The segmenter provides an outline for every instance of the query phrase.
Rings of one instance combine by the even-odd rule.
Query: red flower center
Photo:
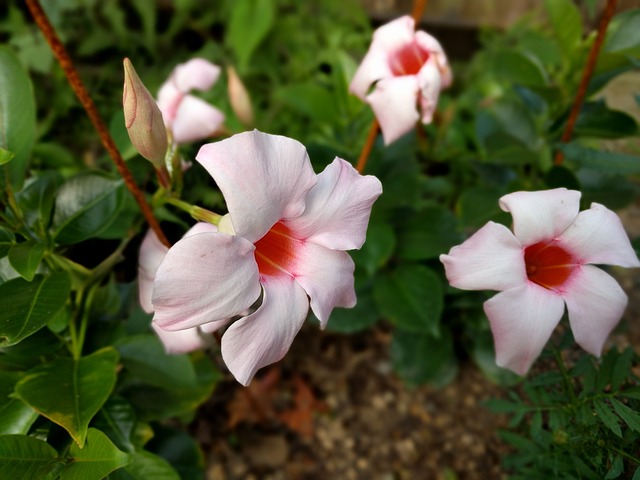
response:
[[[296,259],[295,254],[295,246],[297,241],[292,235],[291,230],[280,221],[279,221],[259,240],[255,244],[255,258],[258,265],[258,269],[261,275],[274,276],[282,275],[284,273],[289,273]]]
[[[391,70],[394,76],[414,75],[418,73],[429,57],[429,52],[420,47],[416,41],[404,46],[398,50],[390,57],[389,61]]]
[[[572,255],[562,247],[550,242],[539,242],[525,248],[524,255],[527,277],[533,282],[548,289],[554,289],[562,285],[569,277],[576,268],[576,262]]]

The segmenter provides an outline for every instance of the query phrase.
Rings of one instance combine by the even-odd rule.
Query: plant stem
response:
[[[194,219],[217,225],[222,217],[222,215],[217,214],[201,207],[190,204],[174,197],[167,197],[163,199],[165,202],[175,206],[190,214]]]
[[[423,14],[429,0],[414,0],[412,12],[412,17],[417,25],[421,20]]]
[[[170,245],[142,192],[137,186],[130,171],[127,167],[97,109],[88,91],[82,82],[65,48],[48,19],[38,0],[26,0],[27,5],[36,23],[46,39],[53,53],[64,72],[71,87],[88,115],[102,142],[131,193],[138,204],[141,211],[146,220],[161,242],[170,248]]]
[[[379,125],[376,119],[374,119],[371,125],[367,138],[360,155],[356,167],[356,169],[359,173],[363,173],[366,165],[378,132]]]
[[[564,382],[567,393],[570,397],[573,408],[577,408],[577,400],[575,392],[573,387],[573,383],[571,378],[568,372],[560,351],[557,347],[554,346],[552,347],[555,360]]]
[[[577,118],[579,114],[586,95],[587,89],[595,67],[596,63],[608,26],[616,8],[617,0],[608,0],[602,15],[596,37],[593,43],[583,71],[580,83],[561,140],[565,144],[571,139]],[[561,165],[564,159],[563,152],[557,151],[554,160],[555,165]]]

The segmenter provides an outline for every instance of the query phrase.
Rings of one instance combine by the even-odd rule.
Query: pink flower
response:
[[[139,301],[142,308],[146,313],[153,313],[152,294],[153,284],[158,268],[164,259],[169,249],[158,238],[152,230],[147,231],[140,248],[138,271]],[[167,353],[172,354],[180,354],[204,348],[212,344],[212,336],[207,334],[214,330],[202,329],[198,327],[177,331],[167,331],[160,328],[153,322],[152,327],[163,344]],[[218,229],[213,225],[201,222],[197,224],[186,233],[184,237],[204,232],[214,232]]]
[[[409,16],[404,16],[378,28],[375,32],[369,50],[355,74],[350,86],[351,92],[370,104],[380,124],[386,146],[413,129],[419,119],[425,124],[430,123],[437,104],[440,90],[449,86],[452,80],[452,76],[445,53],[437,40],[423,31],[414,31],[414,20]]]
[[[217,80],[220,74],[220,68],[205,59],[195,58],[183,64],[176,66],[169,78],[161,87],[158,93],[158,105],[163,115],[165,126],[172,132],[174,141],[178,144],[200,140],[212,136],[222,125],[224,121],[224,114],[213,106],[189,93],[193,89],[203,91],[209,90]]]
[[[547,191],[511,193],[500,198],[500,207],[513,215],[513,233],[502,225],[490,222],[459,246],[452,248],[448,255],[441,255],[448,279],[453,287],[472,290],[490,289],[500,292],[486,302],[483,307],[489,319],[494,338],[498,365],[524,375],[538,356],[561,318],[566,303],[570,325],[577,343],[592,355],[600,356],[605,341],[621,317],[627,303],[627,296],[612,277],[592,264],[605,264],[637,268],[640,263],[616,214],[600,204],[592,203],[590,209],[579,212],[580,192],[561,188]]]
[[[222,356],[229,369],[241,384],[248,384],[258,369],[279,360],[285,355],[311,308],[324,328],[334,307],[352,307],[356,304],[352,260],[345,250],[360,248],[364,241],[372,204],[381,192],[381,184],[374,176],[360,176],[349,163],[337,157],[320,175],[314,175],[305,147],[293,139],[253,131],[239,134],[220,142],[203,145],[196,158],[212,176],[225,197],[229,213],[222,218],[216,230],[185,236],[169,250],[157,269],[151,299],[155,324],[164,330],[178,331],[200,327],[210,331],[226,323],[228,319],[242,314],[259,300],[258,309],[231,324],[222,337]]]

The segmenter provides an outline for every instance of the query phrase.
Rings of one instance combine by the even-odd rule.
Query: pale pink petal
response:
[[[188,61],[183,64],[179,64],[174,70],[170,78],[178,89],[184,93],[194,90],[205,91],[210,89],[220,76],[221,70],[218,66],[202,58],[195,58]]]
[[[561,241],[568,246],[573,254],[579,257],[581,263],[607,264],[625,267],[639,267],[640,263],[619,218],[614,212],[599,204],[592,203],[591,208],[580,212],[572,223],[560,237]]]
[[[225,319],[203,324],[199,327],[202,332],[208,333],[212,333],[222,328],[230,323],[231,319]],[[247,316],[243,315],[243,311],[239,316]],[[248,313],[248,309],[244,312]]]
[[[583,349],[596,356],[600,356],[604,344],[607,338],[620,319],[627,305],[627,296],[617,282],[609,275],[602,270],[592,265],[583,265],[576,270],[565,286],[562,295],[566,302],[570,324],[576,341]]]
[[[564,309],[564,301],[558,294],[528,281],[527,284],[500,292],[484,303],[484,310],[489,319],[494,339],[497,365],[511,370],[521,375],[526,374],[532,364],[539,355],[563,315]]]
[[[171,127],[173,138],[176,143],[182,143],[191,142],[204,139],[212,136],[219,130],[223,123],[225,118],[223,113],[208,103],[200,99],[190,95],[186,95],[182,100],[179,106]]]
[[[183,330],[175,331],[169,331],[161,329],[154,321],[151,326],[158,336],[164,347],[167,354],[181,354],[208,347],[212,344],[214,338],[210,335],[203,335],[199,328],[195,327]]]
[[[503,290],[522,285],[527,281],[526,270],[524,261],[523,248],[508,228],[493,222],[489,222],[462,244],[451,249],[448,255],[441,255],[440,260],[444,265],[447,278],[451,285],[457,288],[472,290]]]
[[[382,192],[381,182],[375,176],[362,176],[347,161],[337,158],[317,176],[317,184],[308,192],[306,209],[302,215],[287,221],[286,225],[296,234],[297,238],[322,245],[328,248],[339,250],[359,249],[365,241],[367,227],[373,203]]]
[[[578,213],[581,192],[560,188],[551,190],[530,192],[520,191],[503,196],[500,200],[500,207],[513,215],[514,233],[517,239],[525,246],[529,246],[541,241],[549,241],[560,235],[573,221]]]
[[[169,249],[161,242],[152,230],[148,230],[141,244],[140,249],[138,265],[138,273],[139,301],[143,310],[147,313],[153,313],[152,296],[153,285],[157,270],[164,259]]]
[[[170,127],[176,117],[178,109],[183,98],[184,98],[185,94],[179,90],[172,81],[166,81],[159,89],[157,97],[157,104],[162,114],[165,125],[168,129]]]
[[[196,234],[203,233],[213,233],[218,231],[218,227],[212,224],[205,222],[198,222],[189,229],[182,237],[185,238]]]
[[[264,295],[262,305],[252,314],[232,324],[223,335],[221,347],[222,356],[227,366],[236,379],[243,385],[248,385],[258,369],[278,361],[284,357],[307,316],[309,304],[306,294],[300,285],[289,276],[276,278],[270,277],[264,279]]]
[[[399,49],[413,42],[414,34],[414,20],[409,16],[403,16],[378,28],[375,32],[368,52],[363,59],[352,80],[349,88],[350,92],[365,100],[370,88],[376,81],[393,76],[390,64],[390,56]]]
[[[155,309],[154,321],[165,330],[180,330],[232,317],[240,313],[253,304],[260,294],[260,289],[257,265],[254,258],[254,245],[242,238],[221,233],[200,233],[182,239],[171,248],[157,271],[153,292],[152,302]]]
[[[421,108],[421,123],[426,124],[431,123],[438,101],[442,85],[441,73],[434,59],[430,58],[421,69],[418,74],[418,78],[420,90],[419,100]]]
[[[356,305],[356,297],[354,287],[354,264],[348,253],[329,249],[312,243],[306,243],[297,251],[297,261],[292,275],[309,296],[312,310],[321,323],[321,327],[324,328],[334,307],[343,307],[350,308]]]
[[[371,106],[380,125],[385,145],[390,144],[413,129],[420,117],[417,108],[419,88],[418,79],[416,75],[408,75],[379,80],[374,90],[366,99]]]
[[[430,54],[430,61],[432,58],[435,62],[440,72],[441,80],[441,88],[447,88],[452,83],[452,75],[450,67],[449,67],[446,55],[440,43],[432,36],[423,31],[416,31],[415,36],[416,43],[424,50],[428,51]]]
[[[295,140],[280,136],[266,134],[256,130],[235,135],[223,141],[204,145],[197,154],[196,158],[216,181],[226,200],[235,233],[254,243],[266,234],[275,223],[282,219],[292,218],[301,215],[305,208],[305,199],[308,192],[316,183],[316,178],[304,145]]]

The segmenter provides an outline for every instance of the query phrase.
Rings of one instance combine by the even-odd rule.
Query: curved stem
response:
[[[376,119],[374,119],[371,125],[367,138],[360,155],[356,166],[356,170],[360,173],[363,173],[367,163],[370,154],[376,139],[379,127],[379,125]]]
[[[130,171],[126,165],[98,111],[72,62],[70,57],[47,17],[38,0],[26,0],[27,5],[36,23],[46,39],[53,53],[64,72],[70,85],[87,113],[103,144],[113,161],[118,171],[126,183],[127,187],[134,197],[143,215],[162,243],[169,247],[170,245],[142,192],[137,186]]]
[[[190,204],[174,197],[167,197],[163,199],[164,202],[175,206],[190,214],[194,219],[217,225],[222,217],[223,216],[198,206]]]
[[[428,0],[414,0],[412,12],[412,17],[417,25],[421,20],[425,9],[428,2]]]
[[[593,73],[600,50],[610,21],[615,11],[617,0],[608,0],[604,11],[601,18],[596,38],[593,43],[583,71],[580,83],[561,140],[565,144],[571,139],[577,118],[579,114],[586,95],[589,83]],[[561,165],[565,157],[562,152],[558,151],[555,156],[554,161],[555,165]]]

